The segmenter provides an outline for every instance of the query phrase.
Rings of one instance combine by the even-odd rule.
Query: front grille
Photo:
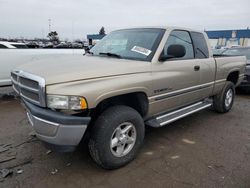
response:
[[[20,77],[20,83],[23,85],[30,87],[30,88],[39,89],[39,83],[36,81],[35,81],[25,78]]]
[[[45,97],[45,80],[42,78],[38,76],[22,71],[15,71],[11,72],[11,81],[12,79],[13,88],[20,96],[22,98],[25,100],[37,105],[44,107],[46,106]]]

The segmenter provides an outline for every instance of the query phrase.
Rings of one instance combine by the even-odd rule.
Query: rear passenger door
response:
[[[178,44],[184,46],[186,50],[185,56],[180,58],[173,58],[152,66],[152,72],[153,84],[154,96],[150,98],[154,101],[151,105],[152,109],[151,113],[157,113],[157,111],[163,112],[164,111],[168,111],[197,101],[200,97],[197,87],[199,83],[200,74],[198,70],[197,72],[194,68],[198,65],[194,58],[194,49],[190,34],[188,31],[182,30],[173,30],[169,36],[162,52],[162,55],[168,55],[167,50],[170,45]]]

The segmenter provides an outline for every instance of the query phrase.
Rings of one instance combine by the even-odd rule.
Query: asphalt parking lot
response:
[[[250,95],[244,94],[239,94],[236,98],[233,110],[226,114],[219,114],[210,110],[206,110],[195,114],[164,127],[156,129],[148,128],[146,132],[145,142],[141,151],[136,159],[128,165],[120,169],[112,171],[107,171],[100,168],[91,160],[85,143],[74,153],[63,154],[52,152],[45,148],[43,144],[32,135],[32,129],[28,123],[25,115],[25,111],[18,101],[9,95],[2,95],[0,101],[0,170],[5,169],[9,169],[13,173],[4,178],[0,178],[0,187],[6,188],[19,187],[25,188],[36,187],[40,188],[49,187],[70,187],[74,188],[81,187],[127,187],[214,187],[226,187],[239,188],[250,187]]]

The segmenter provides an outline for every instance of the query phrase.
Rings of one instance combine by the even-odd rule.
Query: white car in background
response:
[[[81,55],[85,54],[85,50],[83,49],[31,49],[27,48],[25,49],[16,47],[8,48],[4,48],[4,49],[0,47],[0,87],[6,86],[10,86],[11,84],[10,72],[17,67],[24,64],[32,62],[36,63],[35,61],[40,59],[44,59],[45,62],[47,58],[51,58],[60,56],[70,56]],[[6,43],[1,42],[0,45],[5,45]],[[12,44],[8,44],[9,47],[15,43],[10,43]]]
[[[5,48],[10,49],[14,49],[19,48],[23,49],[24,48],[28,48],[24,43],[12,42],[0,41],[0,49],[7,49]]]

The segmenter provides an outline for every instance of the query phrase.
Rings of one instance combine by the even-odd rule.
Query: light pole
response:
[[[48,19],[49,25],[49,34],[51,31],[51,19]]]

